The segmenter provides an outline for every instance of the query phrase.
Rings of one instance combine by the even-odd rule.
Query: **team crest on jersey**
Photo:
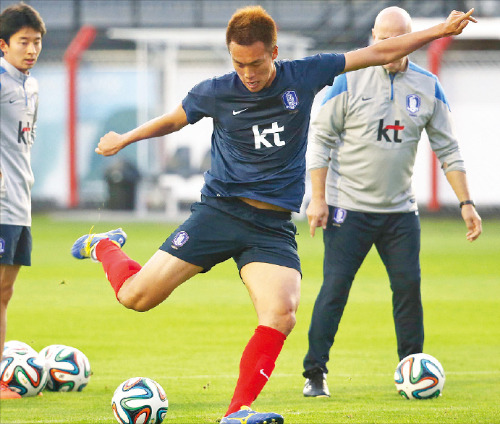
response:
[[[282,96],[282,98],[285,108],[289,110],[295,110],[299,103],[298,97],[295,91],[291,90],[285,92]]]
[[[5,252],[5,240],[2,238],[0,238],[0,257],[2,257],[2,256]]]
[[[347,211],[344,209],[340,208],[336,208],[334,209],[333,220],[334,224],[341,224],[344,222],[347,215]]]
[[[172,248],[177,249],[183,246],[189,239],[189,235],[184,231],[179,231],[175,236],[172,242]]]
[[[410,114],[415,114],[420,110],[421,100],[420,96],[419,96],[415,94],[410,94],[412,95],[407,95],[406,100],[406,108]]]

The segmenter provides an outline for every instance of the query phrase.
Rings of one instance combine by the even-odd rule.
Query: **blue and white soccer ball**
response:
[[[47,380],[47,373],[44,366],[43,358],[35,351],[32,348],[28,349],[24,348],[18,349],[11,348],[3,351],[3,359],[0,364],[0,380],[7,384],[12,391],[14,391],[24,397],[35,396],[39,394],[45,387]]]
[[[401,360],[396,369],[394,377],[396,388],[399,394],[406,399],[428,399],[437,397],[442,394],[445,378],[443,367],[437,359],[430,355],[422,353],[410,355]]]
[[[86,355],[76,348],[64,345],[51,345],[44,348],[39,354],[45,359],[45,368],[47,372],[47,384],[46,388],[51,391],[63,392],[74,391],[82,391],[87,385],[91,376],[91,369],[89,361]]]
[[[165,418],[168,408],[168,400],[164,389],[156,382],[150,378],[142,377],[134,377],[123,382],[115,391],[111,403],[112,410],[117,421],[121,424],[161,424]]]

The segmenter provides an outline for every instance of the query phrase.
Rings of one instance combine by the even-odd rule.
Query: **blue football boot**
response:
[[[100,241],[107,238],[113,242],[121,248],[125,244],[127,237],[126,233],[120,228],[117,229],[108,231],[109,232],[94,234],[87,234],[81,237],[77,240],[74,243],[71,250],[72,255],[77,259],[82,259],[91,258],[95,245]]]
[[[284,419],[281,415],[274,413],[261,413],[251,410],[248,406],[243,406],[240,410],[229,415],[223,418],[220,422],[220,424],[284,424]]]

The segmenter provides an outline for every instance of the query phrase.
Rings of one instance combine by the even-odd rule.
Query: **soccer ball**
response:
[[[24,349],[20,349],[16,350],[12,349],[4,350],[4,356],[0,366],[0,380],[7,384],[11,390],[17,392],[23,397],[36,396],[44,389],[47,381],[47,374],[45,370],[43,358],[39,356],[37,352],[30,348],[32,350]]]
[[[51,345],[44,348],[39,354],[45,359],[45,368],[48,375],[46,388],[51,391],[63,392],[74,391],[82,391],[87,385],[90,379],[91,373],[90,363],[86,355],[79,350],[73,347],[62,345]]]
[[[400,395],[407,399],[427,399],[437,397],[441,395],[445,381],[445,376],[443,368],[439,361],[431,355],[421,353],[410,355],[401,360],[396,369],[394,377],[396,388]]]
[[[40,352],[39,351],[40,356],[45,359],[51,354],[55,351],[60,349],[64,347],[66,347],[66,345],[55,344],[44,347]]]
[[[3,351],[3,355],[7,355],[9,351],[19,351],[19,350],[28,352],[37,355],[37,353],[32,347],[25,343],[20,341],[14,340],[9,341],[5,342]]]
[[[112,410],[117,421],[121,424],[161,424],[165,418],[168,408],[168,402],[165,391],[158,383],[151,379],[143,377],[134,377],[123,382],[115,391],[111,403]]]

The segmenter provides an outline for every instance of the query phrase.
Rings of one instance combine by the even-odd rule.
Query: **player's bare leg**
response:
[[[117,299],[127,308],[139,311],[146,311],[156,306],[168,297],[174,289],[188,279],[200,272],[203,268],[186,262],[175,257],[170,254],[160,250],[143,266],[130,258],[126,254],[121,248],[126,242],[127,236],[122,228],[102,233],[85,235],[76,240],[72,247],[72,255],[78,259],[86,259],[91,258],[95,261],[101,262],[107,278],[116,294]]]
[[[3,352],[6,337],[7,317],[7,306],[13,294],[13,286],[20,269],[20,265],[0,265],[0,359]],[[0,386],[0,399],[20,399],[21,397],[19,394],[13,391],[5,384],[1,381]]]
[[[118,300],[126,307],[138,311],[146,311],[156,306],[165,300],[178,286],[203,270],[203,268],[189,263],[177,258],[166,252],[158,250],[144,266],[137,273],[133,275],[124,282],[117,295]]]
[[[0,355],[3,350],[6,336],[7,318],[7,307],[9,302],[12,297],[14,289],[13,286],[20,269],[20,265],[0,265]]]
[[[273,264],[255,262],[248,264],[242,268],[241,273],[242,279],[248,290],[256,311],[259,324],[273,328],[288,336],[294,327],[296,320],[295,316],[300,300],[300,287],[301,275],[297,270]]]
[[[274,413],[258,413],[245,408],[250,406],[257,397],[269,379],[274,368],[276,360],[287,336],[292,331],[296,321],[296,313],[300,298],[300,273],[294,269],[272,264],[255,262],[248,264],[241,269],[241,276],[248,290],[258,316],[259,325],[246,347],[241,358],[239,376],[232,400],[225,417],[222,422],[233,422],[232,419],[248,420],[248,422],[283,422],[283,418],[279,415]]]

